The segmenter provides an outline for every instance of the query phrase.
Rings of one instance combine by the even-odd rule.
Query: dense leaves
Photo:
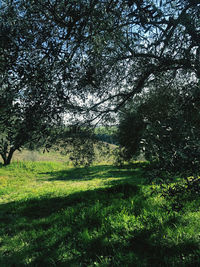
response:
[[[190,74],[197,80],[200,74],[199,65],[199,13],[200,6],[198,1],[179,0],[171,1],[131,1],[113,0],[100,1],[92,0],[70,1],[26,1],[22,0],[16,1],[4,0],[1,5],[0,9],[2,20],[0,27],[1,44],[0,48],[1,52],[0,64],[1,72],[1,113],[4,118],[0,122],[4,140],[2,144],[1,154],[8,155],[11,148],[15,150],[22,146],[35,135],[40,138],[47,129],[62,120],[71,124],[86,121],[90,124],[98,123],[100,119],[107,122],[116,120],[116,113],[145,88],[149,88],[152,81],[157,77],[161,77],[167,73],[169,79],[176,79],[181,74]],[[23,142],[13,143],[8,136],[12,135],[12,141],[18,133]],[[13,126],[13,118],[18,118],[18,123]],[[11,134],[10,128],[15,128],[15,135]],[[29,134],[26,139],[24,133]],[[8,110],[14,112],[9,114]],[[7,127],[5,121],[10,125]]]
[[[42,145],[46,142],[46,138],[52,133],[52,128],[54,124],[59,125],[62,119],[62,108],[61,103],[63,100],[59,95],[63,92],[58,91],[59,87],[59,83],[56,79],[53,64],[54,52],[48,53],[48,46],[45,32],[47,28],[45,24],[38,20],[41,14],[34,13],[30,15],[34,8],[31,4],[23,5],[23,1],[16,2],[4,1],[1,7],[2,22],[0,26],[1,34],[1,70],[0,111],[0,153],[3,159],[5,165],[9,164],[15,150],[18,150],[25,146],[32,148]]]
[[[119,138],[121,144],[125,149],[125,156],[129,159],[138,153],[144,153],[146,159],[158,162],[159,168],[176,171],[190,170],[192,173],[197,171],[199,168],[199,161],[200,157],[199,142],[200,139],[199,132],[200,119],[199,114],[199,87],[198,83],[190,82],[192,83],[184,85],[173,82],[170,87],[160,84],[154,87],[149,93],[145,92],[138,100],[137,107],[133,116],[129,106],[126,111],[125,116],[122,116],[120,125]],[[138,121],[145,126],[139,131],[137,127]],[[132,127],[136,132],[138,134],[133,134]],[[132,121],[128,120],[131,115],[132,117]],[[130,145],[135,143],[135,148]]]
[[[119,143],[124,149],[122,149],[120,154],[124,159],[129,160],[134,156],[137,157],[140,153],[140,142],[142,138],[145,127],[145,123],[140,115],[135,112],[129,112],[124,114],[123,113],[121,121],[119,125],[118,135],[118,139]]]
[[[172,185],[168,185],[164,184],[162,187],[162,196],[163,196],[169,201],[171,205],[170,209],[168,208],[169,211],[172,210],[179,212],[183,209],[186,202],[191,202],[195,200],[199,200],[200,192],[200,180],[198,176],[194,176],[192,177],[188,177],[184,179],[178,183]],[[192,208],[196,209],[195,206],[195,202]]]

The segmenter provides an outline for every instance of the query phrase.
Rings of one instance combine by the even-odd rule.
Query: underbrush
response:
[[[154,193],[148,179],[145,175],[145,163],[136,163],[119,168],[109,165],[102,165],[85,168],[73,168],[63,163],[55,162],[16,162],[9,166],[0,168],[0,266],[111,266],[198,266],[200,259],[199,245],[200,241],[200,229],[199,224],[200,214],[198,197],[189,201],[184,200],[184,210],[176,211],[170,208],[173,200],[164,198],[158,189],[161,185],[153,185]],[[192,204],[195,208],[191,209]]]

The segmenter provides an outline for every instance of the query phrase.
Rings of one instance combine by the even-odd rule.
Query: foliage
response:
[[[10,18],[18,16],[17,22],[26,21],[21,31],[14,34],[19,36],[23,34],[24,38],[19,39],[27,44],[26,51],[38,51],[30,59],[26,58],[26,62],[21,69],[26,76],[33,77],[33,72],[39,72],[39,77],[48,89],[53,85],[55,94],[59,99],[59,106],[79,117],[91,122],[101,118],[107,120],[109,119],[109,113],[116,112],[136,94],[148,85],[153,76],[172,72],[176,74],[182,72],[193,72],[194,76],[199,77],[199,5],[198,1],[176,0],[171,3],[167,0],[159,1],[124,1],[120,0],[114,1],[107,0],[103,2],[90,0],[84,1],[34,1],[28,2],[21,0],[16,3],[8,1],[3,1],[2,10],[7,6],[10,11],[6,16]],[[32,71],[29,71],[29,64],[32,60]]]
[[[140,154],[140,142],[143,136],[143,133],[145,128],[145,124],[141,115],[141,114],[137,113],[133,111],[134,112],[128,112],[122,113],[120,122],[118,130],[118,141],[119,143],[124,149],[121,150],[120,157],[124,158],[125,160],[129,160],[133,158],[133,156],[136,157]]]
[[[89,166],[95,162],[100,162],[104,161],[113,162],[112,156],[114,148],[111,144],[107,143],[101,141],[97,133],[97,129],[93,127],[83,126],[81,127],[77,125],[72,125],[56,128],[54,132],[52,131],[49,137],[47,138],[44,151],[43,152],[55,151],[57,154],[58,158],[60,153],[62,157],[66,157],[62,159],[66,161],[72,162],[74,166]]]
[[[178,183],[171,185],[170,184],[166,185],[164,184],[162,187],[162,196],[163,196],[169,201],[171,201],[171,209],[179,212],[183,209],[186,207],[184,207],[186,202],[190,202],[190,204],[194,201],[199,199],[200,195],[200,179],[197,175],[196,177],[187,177],[178,182]]]
[[[117,144],[117,140],[116,136],[117,128],[116,126],[106,126],[108,127],[102,126],[97,126],[96,128],[95,126],[94,132],[97,139],[103,142],[105,142],[111,144]]]
[[[129,101],[144,88],[149,88],[153,77],[163,76],[167,73],[170,79],[177,78],[179,74],[192,74],[195,80],[200,76],[199,64],[199,0],[177,0],[170,2],[166,0],[160,1],[137,1],[107,0],[103,2],[94,0],[58,1],[26,1],[22,0],[16,1],[3,0],[0,9],[2,21],[0,27],[1,35],[1,60],[0,64],[1,72],[1,92],[2,103],[0,127],[3,136],[1,150],[5,164],[9,163],[14,151],[29,142],[34,143],[49,135],[48,131],[51,126],[60,122],[64,119],[71,124],[86,121],[90,124],[94,124],[101,120],[107,121],[116,119],[116,113]],[[15,141],[19,136],[20,142]]]
[[[61,134],[57,138],[57,145],[61,145],[60,146],[64,154],[69,154],[69,159],[73,162],[75,166],[80,165],[89,166],[94,161],[95,157],[94,145],[96,142],[96,138],[95,140],[93,129],[86,127],[81,127],[75,126],[71,125],[73,126],[66,127]]]
[[[0,68],[1,67],[0,111],[0,154],[2,157],[5,165],[10,163],[13,153],[25,146],[34,147],[39,146],[45,143],[45,139],[49,136],[52,131],[52,126],[60,122],[58,114],[59,102],[55,91],[53,82],[54,78],[51,66],[51,58],[46,56],[45,52],[38,48],[38,42],[44,41],[43,32],[38,32],[39,23],[31,19],[26,19],[26,15],[28,15],[18,2],[3,1],[0,8],[2,20],[0,26],[1,36],[0,49],[2,57]]]
[[[137,104],[135,104],[135,117],[132,122],[128,122],[128,116],[131,116],[132,112],[129,105],[126,111],[128,115],[122,116],[121,121],[121,127],[119,133],[121,137],[121,145],[125,147],[125,153],[128,149],[128,157],[129,159],[137,153],[143,151],[145,158],[151,161],[156,161],[159,168],[161,169],[177,171],[189,170],[192,172],[196,172],[199,167],[199,157],[200,159],[199,142],[200,138],[199,133],[199,125],[200,120],[199,113],[199,87],[198,83],[192,82],[186,85],[179,82],[173,82],[164,85],[160,83],[160,77],[158,77],[157,83],[153,83],[154,88],[140,96]],[[130,129],[136,126],[134,126],[138,120],[140,124],[146,126],[141,128],[141,131],[137,130],[138,136],[132,133]],[[131,141],[136,143],[136,149],[131,147]],[[125,138],[129,137],[127,141]]]
[[[199,86],[195,84],[190,86],[187,85],[179,90],[174,96],[166,96],[167,92],[159,94],[153,101],[161,103],[156,111],[156,105],[154,105],[154,111],[151,107],[152,104],[150,100],[149,106],[150,110],[147,109],[146,117],[148,122],[148,124],[144,139],[147,158],[153,159],[157,159],[160,161],[160,165],[164,168],[170,168],[176,171],[186,169],[193,171],[191,172],[197,171],[199,164],[199,158],[200,154],[199,147],[199,111],[198,102]]]
[[[143,88],[149,88],[152,80],[157,77],[162,77],[161,81],[162,83],[167,72],[169,80],[177,79],[181,72],[183,76],[187,73],[193,75],[194,79],[199,78],[199,44],[198,40],[199,36],[199,5],[198,1],[181,1],[177,0],[172,3],[168,1],[105,1],[106,13],[100,15],[104,18],[104,23],[98,22],[95,39],[90,45],[95,49],[95,53],[89,52],[90,60],[87,66],[91,64],[96,67],[93,78],[98,77],[99,73],[105,75],[101,76],[100,83],[93,87],[95,97],[90,106],[89,110],[100,115],[107,121],[110,113],[114,112],[113,118],[116,112],[126,105],[128,101],[131,101],[136,94],[141,92]],[[100,2],[97,6],[99,13],[102,12],[102,6]],[[88,83],[83,87],[88,90]],[[97,68],[101,65],[101,71]],[[100,96],[98,101],[97,96]]]

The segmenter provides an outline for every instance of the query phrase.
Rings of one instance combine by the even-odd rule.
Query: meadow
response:
[[[165,199],[159,191],[159,185],[150,183],[146,173],[147,162],[137,162],[119,167],[104,163],[85,168],[83,167],[75,168],[65,161],[13,161],[8,167],[0,166],[0,267],[19,266],[161,266],[199,266],[200,258],[200,204],[198,200],[186,201],[182,210],[178,212],[170,209],[171,203]]]

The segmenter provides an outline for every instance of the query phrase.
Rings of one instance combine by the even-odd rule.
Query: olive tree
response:
[[[107,0],[103,1],[91,0],[59,1],[53,0],[27,1],[21,0],[17,1],[3,0],[0,11],[2,19],[1,28],[1,89],[2,102],[4,107],[1,112],[2,153],[8,157],[9,152],[22,146],[22,141],[19,146],[13,141],[18,134],[11,135],[13,130],[22,129],[24,133],[29,133],[29,137],[22,139],[30,141],[31,136],[46,134],[51,126],[63,118],[67,118],[66,114],[70,114],[69,122],[86,121],[90,124],[116,117],[117,112],[129,102],[145,87],[149,87],[151,80],[158,76],[170,73],[170,80],[180,72],[191,73],[196,79],[200,77],[199,52],[199,13],[200,6],[198,0],[151,1],[147,0],[138,1]],[[5,139],[12,135],[12,142]],[[8,110],[13,112],[9,116]],[[14,122],[17,117],[18,124]],[[6,126],[5,122],[12,126]]]
[[[9,164],[14,152],[26,146],[30,147],[44,144],[46,139],[52,131],[52,126],[61,122],[59,118],[60,110],[60,104],[61,100],[58,100],[58,92],[56,91],[55,76],[51,64],[52,60],[51,56],[47,57],[46,52],[44,52],[38,47],[37,42],[42,42],[42,32],[38,33],[37,26],[41,31],[40,23],[33,20],[25,21],[25,12],[19,7],[17,2],[7,1],[3,1],[1,8],[0,39],[1,37],[0,48],[1,59],[0,66],[0,79],[1,83],[0,92],[0,154],[5,165]]]
[[[127,107],[120,120],[119,131],[119,140],[121,145],[125,150],[125,158],[131,159],[135,154],[143,152],[147,160],[159,162],[159,168],[178,171],[189,170],[193,172],[199,170],[200,152],[200,127],[199,104],[200,90],[198,82],[191,81],[189,84],[181,80],[170,82],[166,82],[164,79],[162,84],[162,78],[158,77],[156,84],[154,80],[153,87],[148,91],[146,91],[135,100],[136,104],[132,102],[132,111],[131,108],[131,104]]]

